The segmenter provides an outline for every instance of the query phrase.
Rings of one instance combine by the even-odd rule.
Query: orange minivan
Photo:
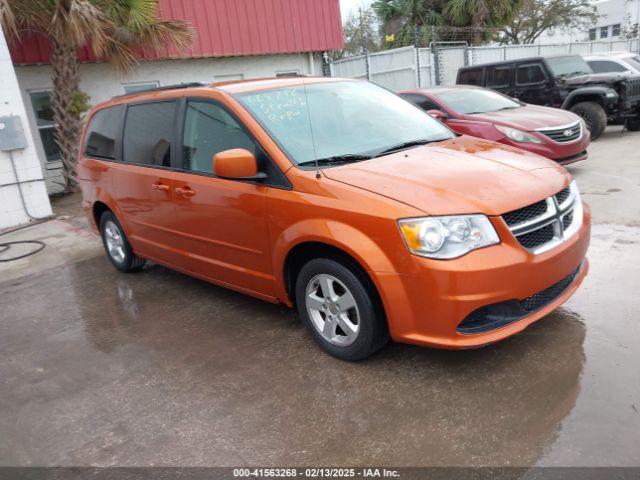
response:
[[[101,236],[109,259],[121,272],[139,270],[147,259],[184,273],[271,302],[294,306],[316,342],[329,354],[355,361],[371,355],[389,340],[442,348],[459,349],[483,346],[516,334],[560,305],[578,288],[589,268],[585,257],[590,237],[590,213],[568,171],[548,159],[506,145],[458,135],[410,103],[382,88],[360,80],[298,77],[213,84],[186,84],[118,97],[96,106],[89,114],[82,138],[77,173],[88,218]]]

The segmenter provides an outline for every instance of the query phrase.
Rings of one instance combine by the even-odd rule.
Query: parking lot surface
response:
[[[246,465],[382,465],[407,466],[478,465],[557,465],[640,466],[640,333],[638,283],[640,263],[640,133],[620,133],[620,128],[611,128],[590,147],[590,160],[569,167],[594,213],[589,274],[579,291],[561,308],[512,339],[482,349],[454,352],[392,344],[370,359],[359,363],[346,363],[327,356],[316,347],[293,312],[191,278],[154,265],[137,274],[123,275],[110,266],[97,237],[88,233],[69,198],[56,207],[67,216],[2,238],[40,238],[48,244],[46,250],[24,260],[0,266],[0,466],[159,465],[235,466]]]

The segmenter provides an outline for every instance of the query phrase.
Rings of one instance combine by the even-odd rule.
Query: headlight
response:
[[[499,238],[492,224],[485,215],[461,215],[457,216],[428,217],[405,219],[399,220],[399,227],[409,249],[414,254],[430,258],[443,259],[450,259],[459,257],[475,249],[499,243]]]
[[[544,143],[541,139],[531,134],[521,130],[509,127],[498,125],[494,127],[505,135],[510,139],[516,142],[523,143]]]

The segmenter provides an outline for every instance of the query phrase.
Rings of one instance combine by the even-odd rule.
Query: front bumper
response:
[[[556,247],[537,256],[524,249],[512,235],[501,217],[493,217],[492,221],[502,240],[501,244],[477,250],[457,259],[444,261],[415,257],[418,273],[414,275],[378,274],[376,279],[387,315],[391,336],[395,341],[442,348],[457,349],[480,347],[514,335],[557,308],[573,294],[587,274],[589,264],[585,257],[590,237],[590,210],[585,204],[583,224],[574,235]],[[472,312],[490,305],[513,301],[523,301],[560,282],[573,273],[573,277],[560,294],[540,308],[503,326],[481,333],[461,333],[457,328]]]

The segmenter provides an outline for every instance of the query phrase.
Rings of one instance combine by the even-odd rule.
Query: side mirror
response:
[[[444,120],[448,118],[448,115],[444,112],[440,110],[434,109],[430,109],[432,110],[427,110],[426,114],[427,113],[433,117],[439,120]]]
[[[222,151],[213,156],[213,169],[215,176],[223,178],[245,180],[254,180],[266,178],[266,174],[258,171],[256,158],[249,150],[239,148]]]

